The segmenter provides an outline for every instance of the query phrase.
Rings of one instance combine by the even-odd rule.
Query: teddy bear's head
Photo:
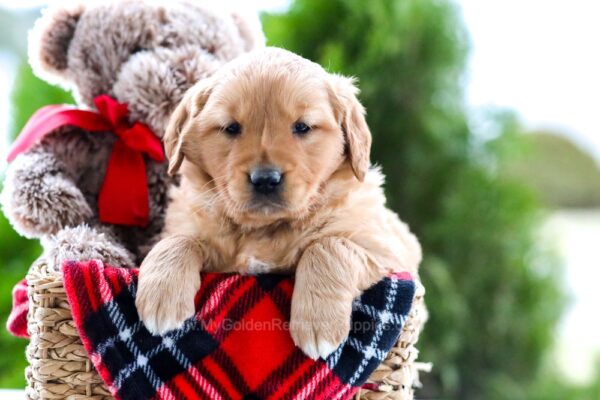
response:
[[[147,123],[158,136],[162,136],[169,116],[176,104],[181,100],[183,93],[197,81],[211,74],[224,63],[264,42],[261,32],[248,21],[236,15],[213,11],[194,4],[174,1],[156,4],[141,0],[115,1],[55,6],[47,9],[31,31],[29,41],[29,57],[35,73],[47,81],[59,84],[71,90],[80,104],[92,108],[95,96],[107,94],[129,105],[130,118]]]

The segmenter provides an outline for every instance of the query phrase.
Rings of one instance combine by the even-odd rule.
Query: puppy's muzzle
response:
[[[267,167],[259,167],[252,170],[249,175],[249,182],[251,183],[253,191],[257,194],[264,195],[270,195],[278,193],[279,190],[283,182],[283,176],[280,171],[275,168]]]

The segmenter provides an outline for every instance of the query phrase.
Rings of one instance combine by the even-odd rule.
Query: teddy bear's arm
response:
[[[9,166],[7,170],[3,191],[0,195],[0,199],[4,212],[16,230],[23,235],[30,238],[37,238],[55,233],[64,227],[78,225],[92,217],[93,213],[82,193],[75,184],[67,169],[67,165],[59,158],[60,154],[53,153],[49,147],[39,144],[26,152],[19,155]]]

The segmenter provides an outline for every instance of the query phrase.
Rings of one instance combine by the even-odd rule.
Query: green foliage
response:
[[[428,376],[419,397],[470,399],[509,399],[506,393],[522,392],[538,373],[544,354],[552,343],[552,335],[564,301],[557,282],[558,268],[553,258],[537,240],[540,212],[536,200],[526,188],[507,173],[511,151],[522,147],[518,124],[510,113],[491,113],[480,126],[474,128],[465,111],[461,89],[465,57],[469,45],[455,5],[447,1],[425,0],[384,0],[367,2],[359,0],[296,0],[285,14],[262,16],[269,44],[287,48],[323,65],[331,71],[358,77],[362,91],[361,99],[368,111],[368,121],[374,136],[372,160],[382,165],[387,177],[388,204],[408,222],[422,241],[425,254],[421,275],[428,292],[426,297],[431,315],[420,345],[423,360],[434,361],[434,372]],[[503,391],[496,390],[500,381],[505,386]]]
[[[0,321],[6,321],[11,309],[11,290],[16,283],[25,277],[29,267],[42,251],[37,240],[27,240],[19,236],[13,229],[2,213],[0,213],[0,273],[3,278],[0,282]],[[19,70],[13,91],[11,137],[15,136],[24,125],[32,114],[43,105],[59,103],[73,102],[69,94],[36,78],[27,64],[23,62]],[[7,387],[20,388],[25,386],[24,370],[27,364],[25,353],[26,340],[13,337],[4,329],[0,329],[0,387]]]
[[[67,92],[36,77],[33,73],[28,63],[23,61],[19,68],[12,93],[12,101],[10,137],[14,138],[23,127],[35,111],[44,106],[50,104],[59,104],[74,103],[72,96]]]
[[[596,369],[596,373],[589,385],[578,385],[561,382],[559,375],[555,372],[546,372],[540,379],[536,380],[532,386],[524,394],[518,394],[512,399],[543,400],[595,400],[600,399],[600,363],[597,363]]]
[[[0,212],[0,261],[0,273],[3,278],[0,282],[0,304],[0,321],[6,321],[11,309],[12,304],[10,295],[13,287],[17,282],[24,278],[28,268],[40,252],[39,246],[36,241],[28,241],[19,236]],[[0,387],[11,387],[16,388],[23,387],[25,383],[24,369],[27,364],[25,357],[25,348],[27,341],[12,336],[3,328],[0,332],[0,374]]]
[[[531,384],[525,387],[517,387],[508,382],[500,380],[496,381],[489,391],[494,394],[489,398],[495,398],[515,400],[595,400],[600,399],[600,363],[596,363],[595,373],[589,384],[578,384],[565,382],[560,373],[555,367],[545,368],[532,380]]]
[[[530,147],[513,163],[511,171],[515,176],[519,176],[539,193],[545,203],[553,207],[600,207],[600,167],[596,162],[593,157],[560,135],[550,132],[536,132],[529,135]]]
[[[29,241],[22,238],[13,230],[1,212],[0,214],[0,273],[2,277],[0,281],[0,321],[6,321],[12,306],[10,294],[14,285],[24,277],[30,265],[40,253],[40,248],[36,241]],[[0,329],[0,387],[8,387],[17,388],[24,387],[25,383],[24,370],[27,364],[25,357],[26,340],[13,337],[4,329]]]

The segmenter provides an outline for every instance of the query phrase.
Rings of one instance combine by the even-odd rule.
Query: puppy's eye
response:
[[[235,122],[228,125],[224,128],[225,133],[226,133],[231,136],[236,136],[240,134],[241,134],[242,128],[240,124],[236,122]]]
[[[292,128],[294,134],[301,135],[303,135],[309,132],[311,129],[308,125],[302,122],[295,122]]]

